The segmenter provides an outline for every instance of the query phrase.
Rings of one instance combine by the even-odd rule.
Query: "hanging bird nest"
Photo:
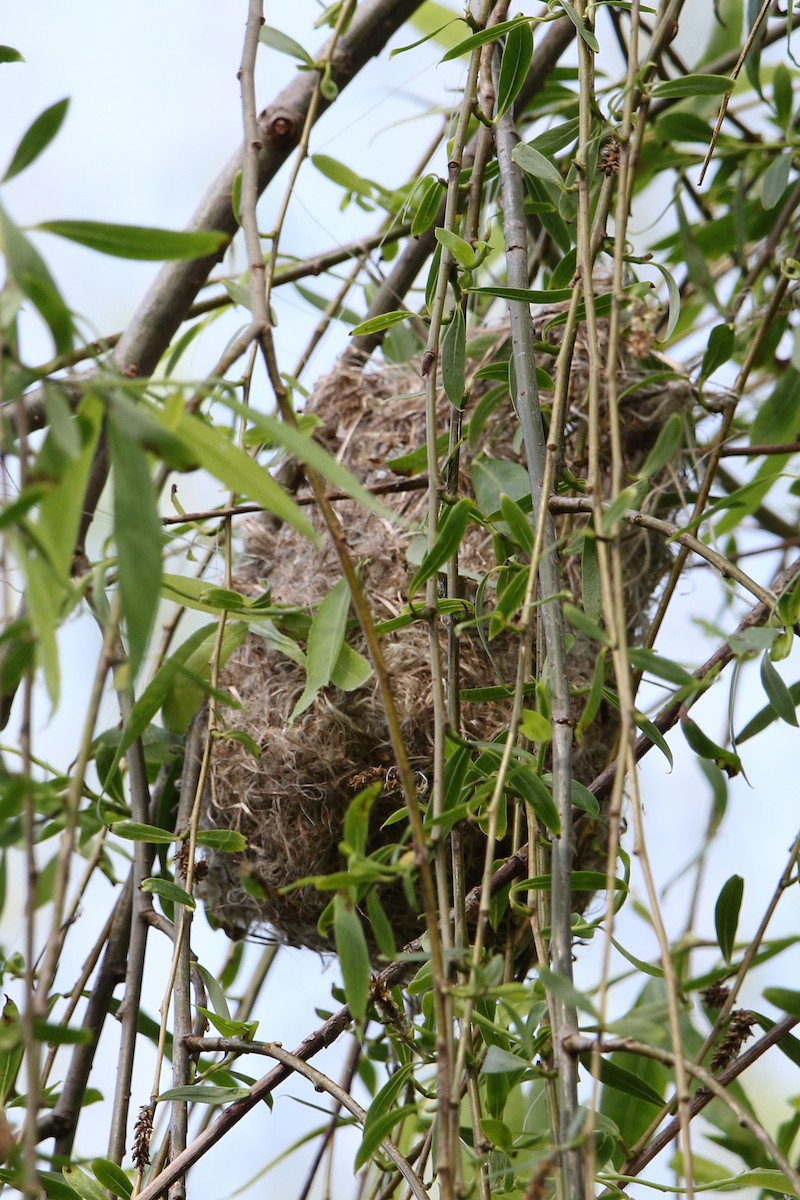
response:
[[[253,632],[225,666],[220,683],[236,704],[222,712],[226,735],[214,740],[203,817],[205,827],[239,830],[249,842],[243,854],[210,852],[201,893],[211,919],[237,938],[258,931],[284,943],[330,952],[334,943],[317,926],[331,894],[297,881],[341,871],[347,865],[340,849],[345,814],[356,793],[376,779],[384,785],[371,811],[369,853],[379,852],[390,871],[409,849],[404,821],[386,822],[403,807],[380,693],[374,677],[352,691],[327,686],[293,722],[290,717],[306,683],[305,667],[277,645],[272,629]],[[417,467],[401,460],[425,444],[425,404],[418,377],[403,369],[359,369],[341,361],[316,387],[305,409],[319,420],[314,436],[369,489],[402,484]],[[404,520],[401,525],[368,511],[350,499],[337,501],[336,510],[377,624],[398,617],[408,605],[407,594],[427,503],[426,489],[382,492],[381,501]],[[251,596],[269,592],[270,603],[313,612],[341,577],[339,560],[314,505],[309,510],[321,541],[316,547],[289,527],[268,518],[247,523],[234,586]],[[431,780],[433,713],[430,622],[421,619],[380,639],[404,738],[423,798]],[[618,364],[619,391],[626,393],[621,413],[621,442],[628,473],[637,474],[670,414],[687,411],[693,393],[684,378],[650,380],[655,368],[636,359],[636,330],[631,327]],[[466,408],[458,474],[458,494],[474,497],[476,472],[497,463],[523,464],[517,420],[507,396],[493,408],[485,392],[481,430],[467,426],[477,410],[478,386]],[[461,693],[515,681],[520,633],[506,629],[486,645],[486,631],[466,621],[459,633],[459,686]],[[627,615],[632,632],[641,629],[650,601],[670,564],[669,551],[650,534],[637,528],[625,540]],[[582,328],[573,351],[563,466],[578,480],[586,470],[588,357]],[[480,579],[496,580],[501,535],[470,524],[458,552],[463,598],[474,603]],[[618,721],[614,708],[604,702],[574,755],[574,777],[587,784],[613,755]],[[487,744],[507,726],[509,702],[463,702],[460,736]],[[423,932],[408,878],[379,892],[399,945]],[[599,655],[597,643],[578,631],[567,657],[578,716]],[[484,842],[476,823],[467,822],[468,871],[480,872]],[[563,559],[565,588],[581,604],[580,552]],[[569,551],[583,517],[557,518],[560,547]],[[492,330],[494,360],[509,357],[508,331]],[[438,618],[434,626],[444,662],[448,629]],[[440,429],[446,429],[451,407],[443,398],[439,406]],[[536,331],[542,336],[556,309],[539,314]],[[483,589],[484,603],[491,610],[494,583]],[[363,652],[363,637],[355,630],[348,642]],[[603,455],[610,458],[608,429],[602,429]],[[663,471],[649,499],[670,482]]]

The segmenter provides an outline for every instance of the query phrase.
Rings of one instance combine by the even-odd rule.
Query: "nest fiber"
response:
[[[210,917],[236,938],[255,931],[291,945],[331,951],[333,942],[317,926],[330,895],[311,885],[292,887],[299,880],[340,871],[346,866],[340,850],[344,816],[355,794],[377,779],[384,786],[371,814],[369,851],[381,851],[389,864],[408,850],[404,821],[385,823],[403,805],[375,675],[352,692],[327,687],[293,723],[289,718],[306,684],[305,670],[266,629],[251,634],[227,664],[220,682],[238,706],[223,709],[223,735],[214,740],[203,817],[205,827],[239,830],[249,843],[243,854],[210,853],[202,893]],[[314,436],[369,488],[381,488],[409,477],[408,464],[390,465],[425,444],[425,407],[419,379],[406,371],[359,369],[341,362],[317,386],[306,408],[320,421]],[[321,538],[318,547],[269,518],[248,523],[234,585],[241,591],[255,596],[268,589],[272,604],[314,610],[341,577],[338,558],[313,504],[308,510]],[[424,522],[426,491],[412,489],[381,494],[385,505],[405,518],[403,526],[366,511],[352,500],[338,501],[335,508],[377,623],[397,617],[405,607],[415,556],[414,531]],[[403,734],[423,795],[430,783],[433,719],[429,625],[421,620],[383,637],[382,644]],[[630,388],[623,414],[622,440],[627,469],[636,474],[669,414],[687,409],[691,394],[688,383],[680,379],[649,385],[654,368],[639,365],[629,344],[620,363],[620,391]],[[460,456],[459,493],[473,496],[476,463],[523,462],[516,417],[506,396],[482,421],[477,437],[465,436]],[[514,681],[519,643],[515,632],[500,633],[488,650],[473,626],[459,636],[459,684],[461,691]],[[668,564],[668,554],[645,531],[635,530],[628,539],[626,600],[631,629],[638,628]],[[580,478],[585,465],[587,367],[581,334],[574,350],[564,459],[571,475]],[[613,754],[618,719],[612,707],[604,704],[575,752],[574,775],[588,784]],[[483,527],[469,526],[459,552],[459,574],[466,599],[474,599],[477,582],[496,568],[498,539]],[[395,884],[379,893],[400,945],[422,932],[412,887]],[[461,735],[489,742],[507,726],[507,703],[463,703]],[[578,632],[568,658],[569,679],[578,695],[591,682],[598,646]],[[564,558],[565,585],[580,605],[580,555]],[[559,540],[568,543],[580,518],[558,518]],[[494,355],[507,358],[507,331],[493,331]],[[446,662],[447,629],[437,621],[441,653]],[[472,825],[466,841],[479,853],[480,831]],[[477,387],[464,414],[466,432],[478,395]],[[449,418],[449,403],[440,402],[441,429]],[[363,653],[363,640],[354,632],[350,643]]]

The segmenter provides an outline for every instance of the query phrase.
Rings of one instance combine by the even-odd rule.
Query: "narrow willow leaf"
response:
[[[772,82],[775,111],[778,124],[783,127],[787,127],[792,115],[794,95],[794,86],[791,73],[785,62],[778,62],[775,68]]]
[[[133,1188],[132,1183],[125,1171],[116,1163],[109,1159],[95,1158],[91,1164],[92,1170],[99,1183],[110,1192],[124,1200],[131,1196]]]
[[[584,537],[582,549],[581,572],[581,598],[584,611],[589,619],[596,623],[600,620],[603,610],[602,590],[596,539],[590,529]]]
[[[197,844],[204,847],[211,848],[218,852],[229,853],[240,853],[246,849],[248,844],[244,835],[237,831],[220,829],[211,829],[198,831],[196,839]]]
[[[776,444],[793,440],[800,425],[800,373],[792,366],[782,372],[772,392],[760,405],[752,424],[750,431],[750,444]]]
[[[558,3],[575,27],[580,37],[594,53],[599,53],[600,47],[596,37],[587,27],[583,20],[576,11],[570,0],[558,0]]]
[[[57,633],[62,613],[62,604],[65,598],[65,590],[52,568],[41,556],[32,553],[16,538],[17,558],[25,580],[25,595],[31,626],[36,636],[36,649],[37,660],[43,671],[48,694],[54,709],[58,704],[61,683],[60,658]]]
[[[463,40],[446,52],[441,61],[444,62],[452,60],[481,46],[489,43],[512,31],[520,21],[516,18],[512,20],[502,22],[473,34],[469,37]]]
[[[687,714],[681,714],[681,725],[687,741],[692,749],[702,757],[712,760],[730,777],[734,777],[742,772],[742,764],[740,758],[734,753],[723,748],[712,741]]]
[[[435,235],[437,242],[446,249],[459,264],[463,268],[468,271],[472,270],[476,264],[476,251],[470,243],[449,229],[436,228]]]
[[[24,58],[19,51],[14,48],[7,45],[0,45],[0,63],[25,62]]]
[[[734,874],[723,885],[715,905],[715,925],[717,940],[726,962],[730,963],[735,943],[744,888],[744,880],[740,875]]]
[[[538,712],[528,709],[523,709],[520,726],[523,736],[533,742],[541,743],[551,741],[553,734],[551,721]]]
[[[607,633],[583,611],[566,601],[563,605],[564,616],[571,625],[601,645],[610,646],[611,642]]]
[[[140,886],[142,891],[156,895],[163,899],[180,905],[191,910],[196,909],[196,901],[186,890],[170,880],[152,877],[142,880]]]
[[[339,655],[331,672],[330,681],[332,685],[343,691],[353,691],[363,686],[372,675],[372,667],[370,662],[366,657],[355,650],[345,642],[341,647]]]
[[[463,309],[459,303],[454,308],[449,324],[445,328],[441,346],[442,378],[445,392],[453,407],[461,409],[464,401],[466,358],[466,326]]]
[[[507,779],[509,789],[532,808],[537,817],[551,834],[558,836],[561,830],[560,816],[551,792],[544,780],[530,768],[522,764],[518,764],[510,769]]]
[[[597,1010],[589,997],[579,990],[565,977],[542,966],[538,966],[537,971],[540,980],[546,989],[569,1006],[585,1012],[594,1017],[598,1017]]]
[[[516,99],[524,83],[531,65],[534,45],[531,24],[527,19],[517,21],[507,35],[502,55],[497,88],[495,119],[499,119],[503,114],[509,110]]]
[[[422,561],[409,586],[408,597],[412,598],[423,584],[432,576],[453,556],[461,542],[474,506],[470,500],[463,498],[454,505],[445,509],[434,544],[425,552]]]
[[[727,323],[721,323],[714,327],[710,333],[707,347],[703,358],[700,376],[702,380],[710,377],[721,366],[728,362],[734,354],[735,336],[733,327]]]
[[[411,237],[418,237],[429,229],[436,219],[445,188],[438,177],[426,178],[423,185],[411,226]]]
[[[689,74],[675,79],[662,81],[653,85],[651,93],[654,98],[663,99],[675,99],[685,97],[722,95],[733,90],[736,81],[729,76],[712,74]]]
[[[361,1146],[357,1154],[355,1165],[356,1170],[371,1157],[387,1131],[377,1137],[376,1130],[378,1125],[387,1115],[397,1110],[396,1100],[409,1080],[412,1072],[412,1064],[406,1064],[397,1069],[379,1091],[370,1105],[364,1124]]]
[[[599,1069],[597,1076],[604,1086],[623,1093],[653,1106],[661,1107],[665,1097],[657,1091],[645,1080],[611,1059],[601,1058],[599,1062]],[[587,1055],[579,1057],[581,1062],[587,1070],[592,1071],[593,1059]]]
[[[504,1074],[511,1074],[529,1069],[530,1064],[526,1060],[497,1045],[490,1045],[487,1052],[481,1068],[481,1074],[485,1075]]]
[[[781,154],[772,161],[763,176],[761,194],[761,201],[765,210],[771,210],[779,203],[788,185],[792,161],[791,154]]]
[[[183,734],[207,695],[215,695],[219,703],[230,703],[230,697],[224,692],[215,691],[211,687],[211,662],[217,638],[217,631],[215,627],[212,632],[189,654],[181,668],[174,672],[161,707],[164,725],[173,733]],[[248,625],[240,621],[231,621],[226,624],[218,658],[220,669],[247,637]]]
[[[406,310],[395,310],[365,320],[350,331],[350,336],[362,336],[384,331],[402,321],[415,316],[413,312]]]
[[[49,1045],[78,1045],[87,1044],[92,1041],[92,1031],[83,1027],[53,1024],[45,1021],[35,1021],[33,1027],[34,1036],[36,1040]]]
[[[698,685],[698,680],[677,662],[665,658],[654,651],[641,648],[631,648],[629,652],[630,662],[639,670],[644,671],[663,679],[680,687],[692,687]]]
[[[269,473],[229,439],[222,430],[207,424],[198,417],[183,413],[174,425],[173,430],[195,453],[202,467],[237,494],[247,497],[273,513],[311,541],[316,541],[317,537],[312,525],[301,509],[286,493]]]
[[[34,121],[23,136],[15,152],[3,178],[4,183],[22,171],[37,158],[57,134],[66,115],[70,102],[67,97],[44,110]]]
[[[565,184],[560,172],[554,163],[531,145],[520,143],[513,148],[512,157],[517,164],[524,173],[545,182],[553,184],[563,191]]]
[[[800,1018],[800,992],[780,987],[769,987],[764,989],[763,995],[765,1000],[791,1015]]]
[[[316,154],[311,156],[311,161],[319,172],[330,180],[351,193],[368,198],[372,196],[375,186],[371,181],[359,175],[338,160],[324,154]]]
[[[220,1105],[247,1099],[250,1095],[250,1089],[239,1087],[228,1087],[198,1084],[170,1089],[159,1094],[159,1101],[185,1101],[193,1103]]]
[[[751,738],[762,731],[777,720],[778,716],[771,703],[760,710],[743,728],[736,736],[737,745]],[[800,680],[789,687],[789,693],[795,708],[800,704]]]
[[[313,66],[313,60],[306,50],[290,36],[278,29],[264,25],[259,32],[259,40],[265,45],[279,52],[302,61],[309,66]]]
[[[547,305],[560,303],[568,301],[572,298],[573,292],[572,288],[564,288],[548,290],[544,289],[522,289],[497,286],[485,286],[471,289],[471,294],[494,296],[505,299],[522,301],[534,305]]]
[[[338,891],[334,898],[334,909],[333,928],[337,954],[342,974],[346,1000],[352,1016],[358,1022],[363,1022],[366,1014],[369,995],[370,979],[369,953],[363,928],[358,913],[347,895]]]
[[[674,277],[667,267],[660,263],[654,261],[649,264],[659,270],[663,277],[667,286],[668,294],[668,317],[667,324],[661,344],[667,343],[670,339],[680,318],[681,308],[681,292]]]
[[[111,224],[91,221],[61,220],[38,224],[35,228],[78,243],[96,251],[111,256],[143,261],[189,260],[219,255],[231,240],[226,233],[211,230],[189,231],[173,231],[155,228]]]
[[[647,491],[647,480],[641,479],[636,483],[628,486],[619,493],[604,510],[601,519],[602,533],[607,537],[613,537],[617,532],[626,512],[638,509]]]
[[[531,524],[529,515],[525,513],[519,504],[505,493],[500,494],[500,511],[513,539],[527,555],[532,555],[534,544],[534,531]]]
[[[312,704],[321,690],[329,685],[333,671],[344,643],[347,617],[350,606],[350,591],[346,579],[340,579],[322,601],[310,627],[307,651],[307,670],[305,686],[292,711],[290,718],[290,724]]]
[[[107,431],[113,478],[114,533],[118,554],[117,566],[122,610],[126,626],[131,674],[134,679],[144,657],[159,605],[161,584],[163,533],[158,511],[155,490],[146,453],[142,447],[124,436],[111,412],[108,417]]]
[[[780,719],[790,725],[798,727],[798,720],[795,709],[795,703],[789,688],[783,680],[770,658],[769,652],[765,652],[761,660],[760,672],[762,684],[772,707]]]
[[[4,1105],[15,1084],[24,1053],[21,1037],[20,1014],[17,1006],[11,999],[6,998],[0,1021],[0,1107]]]
[[[84,1200],[108,1200],[104,1187],[85,1172],[78,1167],[69,1165],[62,1168],[63,1176],[72,1191]]]
[[[696,114],[680,112],[668,112],[657,118],[655,125],[656,134],[666,141],[697,142],[708,145],[712,134],[712,126]]]
[[[110,832],[125,839],[144,842],[157,845],[161,844],[168,845],[174,843],[176,839],[175,834],[160,827],[138,822],[123,820],[111,824]]]
[[[0,243],[5,255],[8,274],[19,289],[31,302],[38,311],[49,328],[58,354],[64,354],[72,348],[73,338],[73,325],[72,318],[44,261],[32,244],[0,205]]]
[[[672,413],[661,429],[656,442],[649,454],[639,473],[639,479],[648,480],[657,474],[676,456],[684,441],[684,423],[679,413]]]

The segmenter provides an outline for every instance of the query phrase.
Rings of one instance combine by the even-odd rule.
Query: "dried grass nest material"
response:
[[[288,718],[305,684],[305,670],[254,632],[226,665],[221,682],[240,706],[223,713],[228,730],[245,732],[262,750],[258,759],[236,738],[214,739],[203,816],[205,828],[236,829],[248,839],[248,849],[239,855],[210,852],[202,893],[209,916],[236,938],[255,931],[290,945],[330,951],[333,943],[316,926],[330,895],[309,886],[281,892],[299,879],[341,870],[345,864],[339,849],[344,815],[354,795],[370,780],[383,779],[385,787],[372,812],[370,851],[384,845],[389,858],[402,852],[403,823],[380,829],[403,800],[393,780],[393,758],[375,678],[351,693],[328,687],[291,726]],[[315,436],[370,488],[395,479],[388,461],[424,445],[424,405],[419,378],[404,370],[358,370],[340,362],[316,387],[306,408],[321,420]],[[317,549],[287,526],[252,520],[244,528],[244,551],[234,580],[240,591],[257,595],[268,585],[273,603],[314,607],[340,578],[339,561],[314,508],[311,517],[323,540]],[[404,606],[412,570],[406,557],[411,533],[347,500],[336,508],[377,622],[396,616]],[[430,771],[433,718],[427,625],[418,622],[382,639],[406,744],[424,790]],[[686,412],[692,396],[688,380],[646,381],[653,371],[638,364],[628,347],[620,364],[620,388],[634,386],[624,411],[622,438],[628,470],[637,472],[671,412]],[[628,540],[626,594],[631,628],[638,628],[670,559],[645,531],[635,530]],[[462,447],[459,488],[472,495],[471,470],[478,458],[522,462],[515,417],[507,401],[487,418],[476,444]],[[586,363],[580,332],[573,357],[570,391],[570,420],[565,439],[565,465],[578,478],[584,468]],[[605,703],[575,754],[575,777],[589,783],[613,753],[618,719]],[[482,577],[496,565],[495,547],[488,531],[470,526],[458,557],[466,592],[474,596],[474,577]],[[460,641],[460,688],[494,685],[498,678],[474,629]],[[423,931],[411,895],[399,884],[380,892],[399,946]],[[505,704],[464,704],[463,734],[491,741],[507,724]],[[569,679],[578,688],[588,686],[594,670],[597,646],[579,634],[569,655]],[[502,634],[492,642],[492,654],[505,682],[514,681],[518,649],[516,636]],[[414,522],[423,520],[426,498],[423,490],[384,495],[385,504]],[[580,604],[580,558],[565,559],[565,580]],[[602,853],[602,839],[582,831],[583,855]],[[482,854],[478,829],[466,838],[478,863]],[[558,532],[566,540],[575,528],[574,519],[559,518]],[[443,400],[440,415],[444,429],[448,406]],[[498,331],[498,348],[508,336]]]

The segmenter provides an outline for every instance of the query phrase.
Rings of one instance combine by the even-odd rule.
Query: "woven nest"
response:
[[[353,692],[327,688],[293,724],[288,719],[305,685],[305,669],[254,632],[226,665],[221,682],[239,706],[224,711],[227,730],[245,732],[262,750],[257,759],[242,738],[215,738],[203,817],[206,828],[236,829],[248,839],[248,849],[239,855],[210,852],[202,893],[210,918],[235,938],[256,932],[291,945],[331,951],[333,941],[319,932],[318,921],[331,895],[310,885],[286,891],[298,880],[342,870],[345,864],[340,848],[344,814],[356,793],[368,783],[379,779],[384,787],[372,810],[370,852],[380,848],[390,862],[406,850],[404,823],[383,824],[402,805],[381,699],[374,678]],[[419,448],[425,441],[424,401],[418,376],[390,370],[360,370],[341,363],[318,384],[306,408],[321,422],[314,435],[369,488],[397,480],[387,462]],[[289,527],[266,520],[247,523],[235,586],[253,596],[269,589],[272,604],[315,608],[341,576],[338,558],[315,509],[311,509],[322,543],[317,549]],[[335,506],[377,622],[396,617],[406,604],[412,570],[407,556],[413,528],[423,522],[427,497],[422,489],[382,495],[383,502],[406,519],[405,527],[380,518],[347,499]],[[430,782],[433,713],[428,623],[418,622],[383,637],[382,646],[406,745],[423,794]],[[622,443],[628,472],[637,473],[670,413],[686,411],[692,398],[688,380],[646,383],[654,367],[640,365],[634,354],[637,330],[631,329],[619,366],[620,391],[635,385],[623,410]],[[667,549],[639,528],[626,537],[626,600],[631,631],[637,632],[670,561]],[[493,664],[473,626],[460,635],[459,688],[470,689],[514,680],[519,648],[518,635],[502,632],[491,644]],[[506,399],[484,422],[477,444],[462,446],[459,479],[460,494],[472,494],[471,469],[480,455],[521,463],[517,419]],[[564,462],[573,476],[584,474],[587,367],[581,330],[573,354]],[[574,754],[574,776],[587,784],[613,755],[618,721],[614,709],[604,703]],[[458,556],[464,595],[474,599],[475,581],[497,567],[496,543],[485,529],[470,525]],[[422,933],[412,888],[397,884],[380,892],[399,945]],[[463,704],[461,735],[486,742],[496,737],[508,723],[506,703]],[[598,647],[579,633],[567,657],[577,716],[594,670]],[[580,605],[580,555],[564,559],[564,582]],[[482,856],[481,834],[472,825],[465,839],[476,868]],[[581,518],[558,518],[558,535],[566,545]],[[496,358],[508,358],[507,333],[494,331]],[[585,832],[578,842],[598,853],[598,840]],[[449,404],[440,402],[441,429],[449,417]],[[441,621],[439,633],[444,660],[446,631]],[[361,635],[353,634],[352,645],[363,651]],[[538,321],[541,335],[548,314]]]

